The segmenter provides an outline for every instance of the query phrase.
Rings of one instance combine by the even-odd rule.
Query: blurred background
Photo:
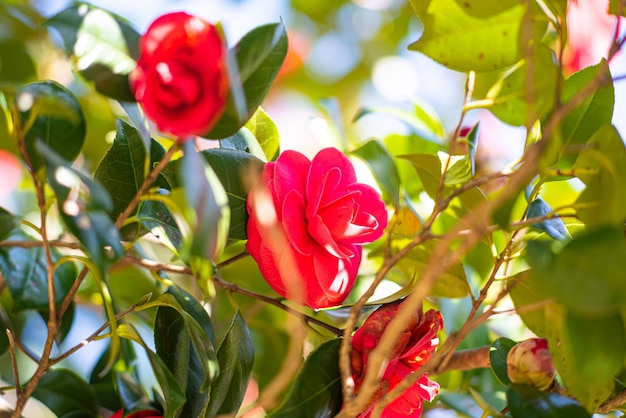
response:
[[[153,19],[167,12],[184,10],[212,22],[221,22],[230,45],[234,44],[248,31],[261,24],[282,20],[288,28],[289,50],[285,64],[264,105],[265,109],[278,125],[283,149],[296,149],[311,157],[322,147],[335,146],[348,150],[369,139],[376,138],[387,142],[417,131],[429,133],[445,141],[456,130],[461,113],[466,75],[446,69],[422,55],[408,50],[407,46],[419,38],[422,29],[407,0],[153,0],[139,2],[124,0],[95,0],[89,2],[114,12],[129,20],[142,34]],[[78,97],[86,113],[88,129],[83,165],[93,168],[104,155],[113,139],[114,119],[123,112],[108,100],[98,95],[72,72],[70,64],[61,51],[59,36],[42,26],[43,21],[68,6],[71,2],[62,0],[1,0],[0,9],[0,89],[8,93],[17,84],[43,79],[53,79],[69,87]],[[600,0],[578,0],[572,8],[575,12],[571,18],[570,50],[565,71],[569,73],[597,62],[606,54],[616,21],[604,13],[607,2]],[[481,121],[477,161],[487,171],[499,169],[523,151],[525,129],[502,124],[486,110],[472,110],[462,124],[467,127]],[[6,126],[0,126],[0,206],[18,213],[33,203],[28,196],[15,192],[15,186],[21,181],[19,164],[13,155],[13,146],[6,133]],[[86,375],[105,347],[95,342],[92,350],[81,350],[70,358],[71,367]],[[617,81],[614,122],[624,137],[626,129],[626,85]],[[40,318],[25,317],[23,326],[32,329],[26,344],[36,349],[42,345],[45,337]],[[100,324],[102,320],[99,310],[78,307],[77,320],[89,324]],[[626,73],[626,58],[620,53],[611,64],[613,75],[618,78]],[[77,334],[68,336],[68,346],[85,337]],[[428,416],[457,416],[455,412],[439,411]],[[45,417],[44,412],[31,412],[31,416]],[[2,376],[11,371],[2,369]]]

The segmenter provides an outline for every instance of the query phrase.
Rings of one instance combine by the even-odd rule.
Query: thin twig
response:
[[[14,338],[13,334],[11,330],[7,328],[6,333],[8,339],[9,347],[9,353],[11,360],[13,371],[14,380],[15,388],[18,398],[22,396],[22,388],[21,386],[19,372],[16,355],[16,347]]]

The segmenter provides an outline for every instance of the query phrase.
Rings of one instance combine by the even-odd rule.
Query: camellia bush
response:
[[[625,42],[619,24],[626,7],[623,1],[598,2],[601,15],[610,21],[604,57],[588,63],[593,27],[574,27],[570,13],[585,2],[560,0],[412,0],[401,9],[396,25],[424,26],[407,48],[465,76],[464,104],[450,133],[427,105],[384,111],[407,123],[410,130],[383,138],[349,138],[312,156],[281,146],[278,127],[262,105],[272,86],[294,60],[283,22],[251,28],[240,40],[227,40],[220,25],[183,12],[163,14],[142,33],[121,16],[81,2],[39,21],[32,9],[17,1],[0,5],[0,27],[11,35],[0,42],[0,154],[5,184],[19,177],[2,200],[13,203],[0,210],[0,361],[1,393],[14,399],[12,417],[19,417],[33,398],[58,417],[411,417],[459,414],[463,416],[581,418],[622,409],[626,401],[626,237],[626,149],[617,128],[612,125],[615,96],[610,64]],[[482,165],[477,152],[494,144],[479,141],[486,126],[467,115],[479,108],[525,133],[524,152],[494,171]],[[76,75],[72,82],[48,79],[33,51],[54,50]],[[344,2],[337,2],[297,6],[316,19]],[[382,110],[363,107],[356,121]],[[85,352],[94,356],[93,364],[76,358]]]

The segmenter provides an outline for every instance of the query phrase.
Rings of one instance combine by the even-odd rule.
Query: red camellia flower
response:
[[[126,418],[162,418],[162,414],[159,411],[155,410],[142,410],[144,411],[139,411],[126,416]],[[122,418],[123,416],[123,410],[121,409],[111,416],[111,418]]]
[[[147,115],[162,132],[174,135],[181,139],[194,135],[206,135],[215,124],[225,108],[228,91],[228,81],[226,69],[226,47],[220,34],[213,25],[197,17],[181,12],[162,15],[152,23],[140,42],[140,56],[136,68],[130,75],[131,89]]]
[[[415,372],[429,360],[438,345],[436,334],[443,326],[443,320],[441,314],[434,310],[430,310],[425,313],[417,312],[403,334],[399,338],[382,378],[383,386],[374,396],[372,402],[359,417],[365,418],[369,417],[378,400],[387,392],[391,390],[408,375]],[[380,307],[370,315],[361,328],[354,334],[352,343],[351,364],[355,386],[355,393],[358,393],[366,373],[369,354],[378,344],[384,331],[392,320],[401,305],[401,300]],[[415,384],[408,389],[399,397],[385,407],[382,416],[386,418],[417,417],[421,416],[424,399],[431,402],[439,391],[439,385],[424,374]]]
[[[311,161],[302,154],[295,151],[286,151],[274,162],[270,162],[265,165],[259,180],[248,195],[247,208],[250,215],[247,226],[248,243],[247,249],[258,264],[262,275],[274,290],[283,296],[314,308],[324,308],[340,304],[347,296],[353,287],[361,259],[362,250],[361,245],[378,239],[383,233],[388,221],[385,206],[377,192],[372,187],[357,182],[354,168],[345,155],[333,148],[327,148],[320,151]]]

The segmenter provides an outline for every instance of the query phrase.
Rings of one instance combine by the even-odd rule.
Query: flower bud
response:
[[[507,370],[509,378],[513,383],[529,385],[539,390],[545,390],[549,388],[555,378],[556,370],[551,358],[548,348],[547,340],[542,338],[533,338],[521,342],[517,344],[508,352],[507,359]]]

